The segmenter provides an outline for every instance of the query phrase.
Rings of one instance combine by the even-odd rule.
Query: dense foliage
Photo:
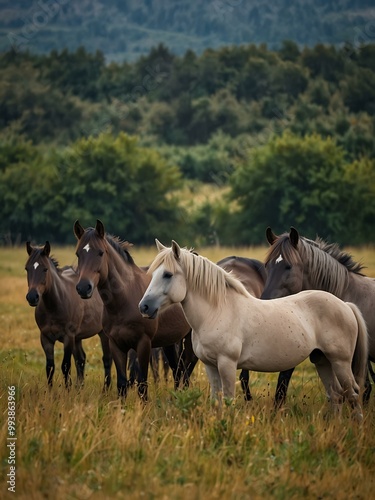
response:
[[[280,44],[283,39],[292,39],[301,44],[313,45],[318,41],[335,44],[346,41],[352,44],[373,39],[373,25],[368,23],[373,5],[371,0],[276,0],[269,2],[262,0],[212,0],[207,2],[184,0],[83,0],[76,2],[65,0],[40,0],[36,2],[26,2],[22,0],[14,0],[5,4],[0,21],[0,29],[4,35],[0,40],[0,50],[7,50],[10,46],[23,51],[26,47],[35,52],[48,52],[52,49],[60,50],[66,47],[73,51],[83,43],[92,50],[101,49],[109,60],[122,60],[125,55],[134,59],[147,52],[155,43],[166,42],[177,54],[182,54],[188,46],[198,53],[206,48],[231,44],[256,43],[267,43],[274,47]]]
[[[71,227],[75,218],[81,218],[83,224],[91,224],[100,216],[110,231],[136,242],[152,243],[154,236],[179,237],[187,244],[220,242],[234,244],[263,243],[265,227],[270,224],[279,232],[295,224],[302,234],[313,237],[317,234],[340,243],[374,243],[375,199],[375,45],[370,44],[351,51],[323,45],[301,49],[293,41],[285,41],[279,51],[273,51],[262,45],[233,46],[207,50],[200,56],[190,50],[178,57],[161,44],[133,63],[106,63],[102,52],[90,53],[85,50],[52,52],[48,55],[7,52],[0,61],[0,147],[1,233],[5,239],[32,237],[37,240],[49,238],[61,242],[72,241]],[[212,198],[208,195],[191,204],[186,204],[186,185],[194,198],[202,182],[208,184],[220,194]]]

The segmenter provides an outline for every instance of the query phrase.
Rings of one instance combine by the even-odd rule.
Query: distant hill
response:
[[[18,50],[28,49],[33,52],[47,53],[54,49],[60,50],[66,48],[73,50],[82,45],[91,52],[100,49],[108,60],[134,60],[141,54],[148,53],[150,48],[162,42],[177,54],[185,53],[188,48],[200,54],[205,48],[231,44],[264,43],[274,49],[282,40],[291,39],[301,45],[313,45],[319,42],[333,44],[375,41],[375,8],[373,0],[274,0],[270,1],[258,0],[99,0],[36,0],[31,4],[23,0],[0,1],[0,51],[6,51],[12,46]]]

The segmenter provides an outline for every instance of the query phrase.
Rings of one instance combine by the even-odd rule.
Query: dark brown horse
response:
[[[362,272],[363,266],[353,260],[349,254],[341,250],[337,244],[328,244],[319,238],[312,240],[300,236],[297,230],[292,227],[289,233],[276,236],[269,227],[266,232],[267,239],[271,246],[267,255],[265,263],[268,277],[261,299],[272,299],[294,294],[304,290],[322,290],[332,293],[344,301],[356,304],[361,311],[366,322],[369,336],[369,360],[375,362],[375,279],[365,276]],[[280,373],[275,396],[275,406],[284,404],[288,387],[294,368]],[[371,392],[371,386],[367,376],[364,400],[368,400]],[[374,373],[370,365],[370,374]]]
[[[186,336],[190,329],[179,304],[168,309],[159,318],[151,320],[144,319],[139,312],[138,305],[151,279],[150,275],[136,265],[128,250],[130,243],[122,242],[117,238],[107,235],[102,222],[98,220],[95,228],[84,229],[77,220],[74,226],[74,232],[78,241],[76,251],[78,258],[79,279],[76,289],[81,298],[90,299],[97,287],[104,304],[103,319],[104,330],[109,338],[110,346],[117,372],[117,386],[119,395],[125,396],[127,389],[127,375],[126,370],[127,354],[130,349],[136,350],[139,364],[138,393],[142,399],[147,399],[147,378],[151,347],[159,347],[170,346],[178,342]]]
[[[220,260],[217,264],[228,272],[232,272],[243,284],[249,293],[255,297],[260,298],[263,291],[267,276],[264,265],[260,260],[242,257],[232,256]],[[252,398],[249,385],[249,370],[241,370],[240,377],[241,385],[244,395],[246,401],[250,401]]]
[[[105,372],[105,385],[109,386],[111,379],[111,366],[112,360],[109,347],[109,341],[102,329],[102,317],[103,305],[98,293],[94,293],[92,302],[90,303],[77,298],[75,288],[78,281],[78,275],[72,267],[59,268],[57,261],[50,256],[50,245],[48,241],[43,247],[34,247],[27,241],[26,248],[29,256],[25,267],[27,272],[28,290],[26,298],[31,307],[35,307],[35,319],[40,331],[41,344],[46,356],[46,372],[48,382],[51,386],[55,369],[54,354],[55,341],[63,342],[64,348],[64,354],[62,368],[66,386],[70,385],[71,356],[74,355],[77,373],[77,383],[82,384],[84,377],[84,369],[86,356],[82,346],[82,341],[99,333],[103,351],[103,361]]]

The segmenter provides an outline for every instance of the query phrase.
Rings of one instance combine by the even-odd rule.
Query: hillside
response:
[[[353,45],[365,41],[370,41],[371,33],[366,31],[369,22],[375,15],[375,8],[372,0],[313,0],[303,1],[276,0],[270,3],[259,0],[213,0],[205,3],[183,0],[84,0],[80,2],[41,0],[30,7],[30,3],[19,0],[10,1],[0,0],[0,51],[8,50],[11,46],[18,50],[28,49],[33,52],[48,53],[53,49],[65,49],[74,50],[82,44],[91,52],[100,49],[108,60],[133,60],[141,54],[147,53],[151,47],[163,42],[176,54],[183,54],[189,48],[200,54],[205,48],[231,44],[264,43],[275,49],[283,39],[292,39],[300,45],[313,45],[320,42],[335,44],[346,42]]]

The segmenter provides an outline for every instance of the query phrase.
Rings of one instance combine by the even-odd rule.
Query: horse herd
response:
[[[130,244],[106,233],[102,222],[97,220],[95,228],[83,228],[77,220],[74,225],[74,233],[77,239],[78,266],[61,268],[51,254],[50,243],[35,248],[27,241],[28,259],[26,265],[28,284],[27,302],[35,308],[35,320],[40,330],[41,342],[46,358],[47,381],[51,386],[55,369],[54,348],[56,340],[64,344],[62,370],[66,385],[70,385],[71,355],[76,363],[78,385],[83,382],[85,362],[82,340],[99,334],[102,345],[105,389],[111,385],[111,364],[116,364],[118,396],[126,396],[128,386],[127,369],[128,352],[134,349],[138,358],[137,382],[139,396],[146,401],[148,370],[152,348],[162,348],[172,369],[176,389],[183,380],[186,386],[198,358],[204,363],[214,399],[220,394],[231,400],[235,395],[236,369],[242,369],[240,377],[245,399],[250,400],[249,371],[280,372],[275,397],[275,407],[285,402],[288,385],[295,366],[309,357],[315,365],[333,408],[340,410],[344,401],[348,402],[356,418],[362,418],[361,391],[365,402],[369,399],[371,388],[369,373],[375,379],[371,364],[375,359],[375,280],[362,274],[363,267],[335,244],[328,244],[318,238],[314,241],[300,236],[295,228],[277,237],[268,227],[266,234],[270,247],[264,262],[243,257],[227,257],[216,264],[192,251],[181,248],[175,241],[169,249],[156,240],[159,252],[149,269],[137,266],[129,252]]]

